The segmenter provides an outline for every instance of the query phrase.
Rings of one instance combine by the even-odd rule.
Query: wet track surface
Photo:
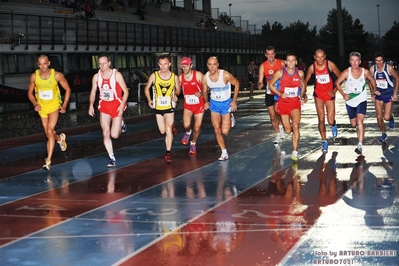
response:
[[[399,236],[398,184],[398,128],[388,132],[387,146],[377,143],[381,134],[377,126],[373,103],[369,101],[366,120],[366,133],[362,157],[354,152],[357,142],[355,130],[350,128],[343,100],[339,96],[336,104],[339,135],[335,140],[329,138],[329,153],[322,154],[313,99],[303,106],[298,164],[292,164],[290,135],[278,147],[273,144],[274,136],[262,96],[257,96],[253,101],[241,98],[236,116],[237,123],[226,140],[230,160],[223,162],[217,161],[220,151],[215,141],[208,111],[205,116],[201,136],[197,142],[197,155],[188,155],[188,147],[179,143],[183,135],[181,110],[176,115],[176,126],[180,132],[175,136],[172,152],[173,164],[166,164],[164,160],[164,139],[157,131],[154,114],[127,117],[128,131],[113,143],[118,164],[114,170],[106,168],[107,160],[98,123],[73,126],[64,130],[67,135],[68,149],[64,154],[56,147],[51,172],[41,170],[45,156],[44,135],[38,134],[0,141],[1,170],[0,189],[0,256],[2,265],[275,265],[315,265],[322,264],[345,265],[398,265]],[[76,121],[83,121],[86,114],[77,112]],[[394,102],[394,114],[399,118],[399,104]],[[328,137],[332,131],[327,127]]]

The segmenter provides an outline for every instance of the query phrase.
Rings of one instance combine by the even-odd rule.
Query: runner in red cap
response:
[[[186,132],[182,140],[182,145],[187,145],[189,142],[191,134],[194,133],[190,144],[189,154],[196,154],[196,142],[200,134],[203,117],[205,109],[204,108],[204,100],[202,96],[202,84],[201,82],[203,75],[201,72],[192,69],[193,65],[191,59],[187,57],[182,57],[180,64],[182,72],[179,77],[184,97],[183,122],[183,126]],[[191,122],[194,114],[194,126],[192,131],[191,127]]]

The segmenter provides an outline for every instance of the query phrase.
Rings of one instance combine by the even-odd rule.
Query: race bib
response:
[[[185,100],[188,105],[192,105],[199,104],[199,97],[198,97],[194,95],[185,95]]]
[[[387,80],[383,79],[377,79],[376,82],[377,87],[381,89],[386,89],[388,88],[388,84]]]
[[[287,96],[287,98],[293,98],[298,97],[298,87],[290,88],[291,87],[286,87],[284,90],[284,92]]]
[[[215,100],[216,101],[224,101],[230,99],[231,95],[230,91],[228,90],[224,90],[226,91],[211,91],[211,99]]]
[[[48,90],[44,91],[40,90],[39,91],[38,95],[40,99],[47,100],[52,100],[53,98],[53,92],[52,90]]]
[[[329,74],[320,74],[322,75],[317,75],[316,78],[318,83],[321,84],[328,84],[330,82],[330,78]]]
[[[168,96],[158,96],[157,99],[157,106],[163,107],[170,106],[171,106],[171,98]]]
[[[112,90],[110,90],[100,89],[100,99],[106,101],[113,101],[114,99],[114,94]]]

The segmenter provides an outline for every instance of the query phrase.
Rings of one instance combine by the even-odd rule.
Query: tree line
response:
[[[326,24],[317,31],[316,26],[311,27],[309,22],[305,23],[299,20],[290,24],[289,26],[285,27],[279,22],[274,22],[272,25],[268,20],[262,27],[262,32],[263,46],[272,45],[281,51],[288,51],[294,53],[306,62],[313,62],[313,54],[316,49],[321,48],[325,51],[329,59],[339,63],[338,46],[338,36],[337,9],[334,8],[329,11]],[[351,51],[359,51],[362,55],[362,59],[367,61],[372,60],[375,52],[380,51],[388,58],[394,61],[399,61],[399,22],[395,21],[392,26],[381,39],[376,35],[365,31],[363,25],[359,19],[354,19],[344,7],[342,10],[342,16],[344,43],[344,52],[345,58]],[[224,14],[220,21],[229,26],[234,26],[234,23],[228,15]]]
[[[267,22],[263,25],[261,34],[264,38],[269,39],[273,42],[273,38],[279,38],[278,43],[284,46],[277,48],[295,53],[298,57],[302,57],[305,61],[309,62],[313,61],[313,57],[314,51],[318,48],[322,48],[331,60],[338,62],[338,35],[337,8],[329,11],[326,24],[317,32],[316,26],[310,27],[309,22],[306,23],[299,21],[292,23],[287,27],[283,27],[281,23],[277,22],[271,24]],[[359,19],[354,19],[344,7],[342,13],[344,44],[344,56],[353,51],[361,52],[363,60],[372,60],[375,52],[380,51],[384,53],[385,57],[395,61],[399,61],[399,24],[396,20],[390,30],[380,39],[375,35],[365,31],[363,25]]]

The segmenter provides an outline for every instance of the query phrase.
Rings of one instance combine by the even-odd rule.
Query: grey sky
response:
[[[226,12],[229,16],[229,3],[231,3],[231,16],[242,16],[242,20],[249,20],[249,24],[256,24],[258,29],[268,21],[272,24],[276,21],[286,26],[299,20],[305,23],[309,22],[310,26],[317,26],[318,31],[326,22],[328,13],[331,9],[336,8],[336,0],[212,0],[212,8],[219,8],[219,12]],[[391,28],[395,20],[399,23],[399,0],[341,0],[342,7],[347,9],[354,19],[358,18],[364,26],[365,31],[378,35],[378,23],[377,6],[379,3],[380,30],[382,36]]]

